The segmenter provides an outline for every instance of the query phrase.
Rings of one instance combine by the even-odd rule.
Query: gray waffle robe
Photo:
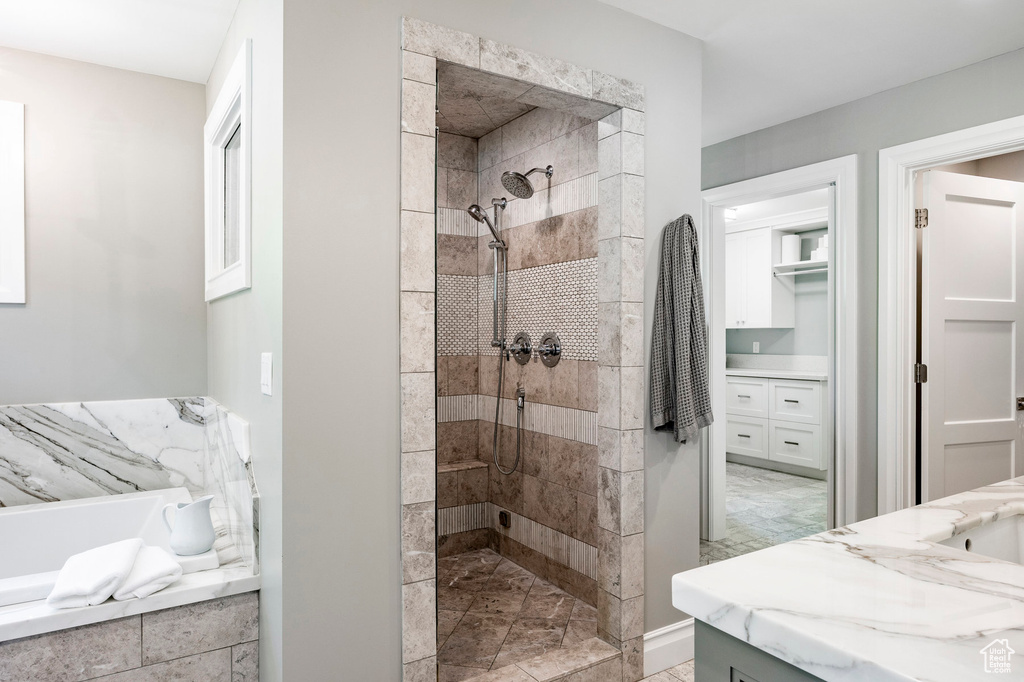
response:
[[[667,225],[663,233],[659,274],[653,325],[650,395],[651,419],[655,430],[672,430],[677,442],[684,443],[713,422],[707,372],[707,339],[696,230],[691,216],[686,214]]]

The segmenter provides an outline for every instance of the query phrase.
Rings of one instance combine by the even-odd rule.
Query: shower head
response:
[[[467,210],[470,216],[479,222],[484,223],[487,225],[496,241],[500,242],[501,240],[494,225],[484,209],[480,206],[476,204],[472,204]]]
[[[528,199],[532,197],[534,193],[534,188],[528,177],[536,172],[544,173],[547,178],[551,177],[553,173],[553,167],[549,165],[545,168],[534,168],[525,174],[513,171],[507,171],[502,174],[501,181],[504,187],[517,198]]]

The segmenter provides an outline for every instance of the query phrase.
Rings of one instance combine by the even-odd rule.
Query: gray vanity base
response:
[[[725,633],[697,619],[695,638],[695,682],[822,682],[820,678],[799,669],[743,641]]]

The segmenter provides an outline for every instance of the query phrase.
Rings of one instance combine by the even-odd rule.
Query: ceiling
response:
[[[205,84],[209,76],[239,0],[0,0],[0,45],[19,49]]]
[[[446,62],[438,62],[437,125],[440,131],[478,138],[537,107],[543,107],[562,111],[593,120],[600,119],[615,110],[615,106],[533,85],[500,75],[485,72]]]
[[[1019,0],[858,0],[851,2],[816,0],[605,0],[601,1],[703,40],[703,145],[709,145],[1024,47],[1024,3]]]

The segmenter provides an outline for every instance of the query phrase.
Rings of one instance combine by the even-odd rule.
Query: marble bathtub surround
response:
[[[162,610],[0,643],[0,679],[21,681],[82,680],[101,679],[115,681],[173,679],[226,682],[258,680],[258,593],[249,592],[175,608]]]
[[[477,199],[487,203],[496,186],[505,161],[524,166],[515,170],[525,171],[534,166],[555,165],[557,171],[551,183],[539,182],[533,201],[510,201],[503,226],[509,230],[598,206],[597,212],[563,219],[562,223],[574,227],[563,234],[586,232],[596,241],[601,229],[603,203],[597,174],[602,167],[599,146],[600,126],[595,122],[627,105],[639,113],[643,111],[643,87],[619,79],[407,17],[403,26],[403,50],[424,56],[428,62],[404,55],[405,81],[430,84],[427,66],[432,58],[440,71],[452,73],[454,81],[473,78],[473,87],[450,88],[460,107],[442,105],[442,116],[436,120],[443,132],[474,136],[480,133],[456,126],[469,126],[482,113],[497,117],[520,111],[523,105],[540,108],[510,118],[500,126],[500,135],[485,134],[476,145]],[[458,273],[471,272],[459,257],[440,256],[441,272],[434,265],[434,252],[424,252],[425,241],[415,241],[410,227],[416,221],[404,213],[434,214],[438,235],[473,237],[473,226],[466,222],[463,206],[454,207],[449,193],[456,185],[447,177],[434,177],[430,154],[409,138],[418,134],[408,125],[402,135],[403,260],[400,273],[403,291],[430,291],[425,274],[432,271],[437,280],[438,350],[443,357],[482,355],[479,348],[470,350],[443,340],[444,292],[453,294],[468,284],[455,279],[472,277]],[[489,371],[480,371],[493,356],[481,357],[476,379],[480,387],[472,394],[467,393],[469,379],[453,391],[450,367],[443,368],[447,376],[439,384],[433,372],[441,363],[421,372],[402,372],[403,503],[429,495],[413,455],[436,450],[432,432],[428,436],[425,423],[434,421],[442,409],[433,407],[439,391],[442,399],[458,398],[460,402],[450,404],[452,412],[464,415],[472,410],[468,395],[486,396]],[[412,680],[427,675],[436,658],[435,623],[426,615],[434,603],[427,595],[431,580],[408,582],[410,573],[404,572],[403,613],[405,679]],[[559,403],[544,406],[551,409],[573,410],[594,415],[590,444],[596,447],[598,414],[597,309],[596,303],[598,286],[594,286],[593,328],[595,341],[591,355],[576,363],[574,391],[564,391],[564,382],[543,381],[536,393]],[[575,493],[573,518],[548,507],[548,521],[567,530],[571,525],[578,532],[588,524],[596,532],[597,495],[533,475],[528,491],[532,498],[542,497],[545,486],[556,485]],[[485,451],[481,428],[477,428],[476,456],[471,456],[470,429],[451,425],[463,422],[446,422],[448,434],[437,433],[437,461],[455,463],[459,458],[476,459]],[[493,472],[489,472],[488,504],[524,503],[528,489],[522,474],[498,485]],[[536,264],[533,269],[597,259],[592,281],[600,285],[601,248],[585,252],[579,238],[556,246],[564,260]],[[623,641],[603,634],[626,652],[626,680],[639,680],[642,661],[634,641]],[[616,212],[618,224],[642,225],[642,219],[627,213],[642,209],[642,179],[637,175],[640,200],[619,200]],[[556,572],[571,570],[507,537],[500,536],[501,549],[545,559],[542,567]],[[642,172],[642,141],[637,156],[637,140],[632,140],[631,155],[623,155],[628,173]],[[422,90],[411,85],[402,91],[409,100],[407,110],[415,112]],[[420,201],[427,198],[422,184],[436,185],[437,195],[448,207]],[[642,116],[630,116],[630,133],[642,134]],[[620,403],[627,405],[626,424],[635,400],[619,391]],[[625,262],[635,266],[636,251],[619,247],[619,253],[626,252]],[[463,170],[465,156],[447,164],[446,170]],[[626,282],[626,301],[641,302],[636,293]],[[459,75],[460,68],[449,68],[444,62],[481,71]],[[482,270],[477,241],[477,279],[488,272]],[[431,386],[430,402],[422,389],[428,376]],[[444,441],[449,434],[465,445],[448,445]],[[528,122],[546,118],[546,131]],[[626,609],[631,622],[637,621],[638,611]],[[542,420],[558,422],[557,414],[549,412]],[[424,347],[433,345],[434,338],[419,338]],[[531,269],[530,264],[520,262],[517,273]],[[535,225],[523,231],[524,244],[528,233],[542,227]],[[476,529],[455,536],[486,532],[490,529]],[[478,332],[482,322],[478,303],[476,325]],[[504,427],[500,436],[506,443],[510,429]],[[596,580],[583,578],[592,582],[591,593],[596,596]],[[597,489],[601,479],[595,474],[591,480]],[[620,112],[619,135],[625,129]],[[606,661],[622,667],[617,653],[614,661]],[[455,191],[468,191],[464,182]],[[477,224],[475,237],[482,236]],[[438,101],[445,102],[443,90]]]
[[[987,680],[980,651],[994,639],[1007,639],[1012,649],[1024,648],[1024,566],[937,544],[950,536],[1024,512],[1024,478],[1016,478],[678,574],[673,579],[673,604],[702,621],[825,680]],[[756,589],[740,580],[758,574]]]
[[[249,455],[248,424],[208,397],[0,406],[0,506],[12,506],[186,486],[194,498],[214,494],[211,510],[217,535],[215,545],[222,567],[243,561],[258,573],[257,529],[259,497]]]

